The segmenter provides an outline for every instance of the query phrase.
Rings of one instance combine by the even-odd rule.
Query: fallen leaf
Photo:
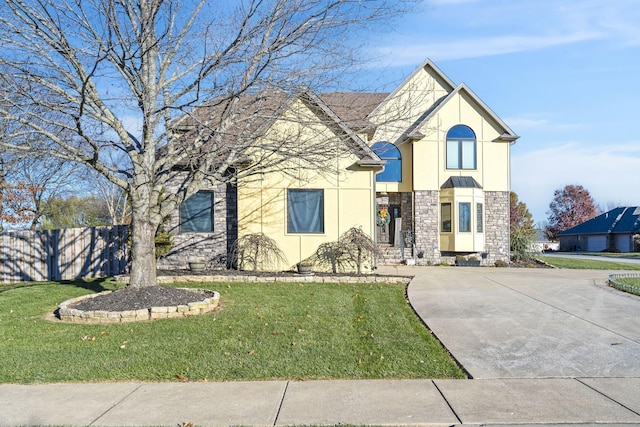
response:
[[[89,336],[83,336],[82,339],[84,341],[95,341],[95,337]]]
[[[298,344],[296,342],[292,342],[291,345],[291,346],[295,346]]]
[[[278,331],[274,331],[273,330],[272,335],[277,336],[275,335],[279,335],[279,332]]]
[[[15,339],[11,338],[8,338],[5,340],[9,341],[13,341]]]
[[[186,377],[180,374],[176,374],[176,377],[181,380],[185,381],[186,379]]]
[[[102,331],[101,336],[107,336],[110,334],[107,332],[103,332]]]
[[[248,352],[249,355],[253,355],[255,353],[255,349],[254,351],[253,349]]]
[[[298,329],[298,333],[303,333],[307,331],[304,329]]]

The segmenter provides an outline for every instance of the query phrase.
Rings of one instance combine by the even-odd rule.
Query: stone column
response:
[[[510,256],[510,226],[509,203],[509,191],[497,192],[485,191],[485,250],[487,254],[486,265],[491,265],[498,260],[509,262]]]
[[[435,190],[424,190],[420,191],[414,191],[414,236],[417,255],[417,263],[421,265],[436,264],[440,262],[439,239],[438,208],[439,191]]]

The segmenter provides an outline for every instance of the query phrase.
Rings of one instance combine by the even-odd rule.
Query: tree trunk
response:
[[[153,286],[157,284],[156,260],[155,251],[155,235],[157,227],[151,221],[137,218],[134,212],[132,223],[131,263],[130,279],[129,286],[138,287]]]

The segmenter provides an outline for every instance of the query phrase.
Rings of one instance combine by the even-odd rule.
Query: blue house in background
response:
[[[579,251],[598,252],[607,250],[617,252],[631,252],[640,251],[640,207],[618,207],[563,232],[559,233],[560,245],[560,251]]]

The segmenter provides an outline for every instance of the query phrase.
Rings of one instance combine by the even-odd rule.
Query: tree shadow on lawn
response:
[[[73,286],[92,291],[97,293],[109,290],[114,290],[116,288],[112,282],[109,282],[107,278],[96,278],[94,279],[83,279],[69,280],[55,281],[33,282],[21,282],[4,284],[0,284],[0,294],[7,291],[16,289],[25,288],[49,286],[56,285]],[[106,283],[112,286],[107,287],[103,286]]]

